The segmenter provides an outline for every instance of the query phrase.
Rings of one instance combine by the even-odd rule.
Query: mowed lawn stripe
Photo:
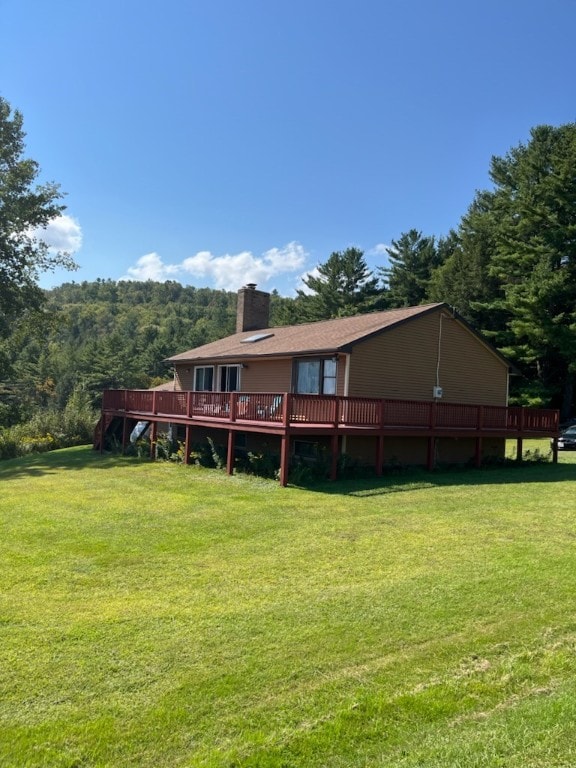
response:
[[[413,470],[377,480],[356,480],[304,489],[189,467],[103,456],[82,447],[0,464],[1,591],[0,602],[0,764],[11,766],[160,766],[569,765],[572,760],[576,565],[573,484],[576,468],[567,455],[560,465],[428,473]],[[554,746],[545,734],[554,723]]]

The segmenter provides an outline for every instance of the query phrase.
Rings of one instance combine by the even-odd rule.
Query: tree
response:
[[[63,197],[57,184],[49,183],[34,185],[40,170],[37,162],[23,157],[25,136],[22,115],[17,111],[12,112],[9,103],[0,97],[0,337],[5,336],[13,321],[29,310],[37,310],[42,306],[44,295],[36,283],[41,272],[59,267],[74,269],[75,264],[68,254],[51,252],[47,244],[36,234],[66,208],[58,202]]]
[[[494,190],[479,192],[461,226],[461,242],[468,257],[482,258],[484,275],[491,283],[488,294],[478,296],[477,311],[492,319],[495,342],[546,395],[544,402],[561,406],[561,415],[567,418],[573,405],[576,368],[576,123],[558,127],[540,126],[533,129],[529,143],[517,145],[504,156],[491,158],[490,177],[494,184]]]
[[[487,210],[484,200],[485,195],[479,195],[461,221],[458,233],[452,231],[446,240],[438,242],[438,250],[445,242],[446,248],[440,264],[432,273],[428,288],[428,299],[432,301],[442,301],[448,303],[473,325],[480,329],[488,336],[500,332],[506,326],[502,311],[496,310],[496,301],[503,298],[501,281],[490,273],[490,262],[496,246],[494,228],[489,217],[485,215]]]
[[[387,298],[389,306],[394,307],[414,306],[422,303],[427,299],[429,282],[433,271],[440,264],[440,256],[436,246],[434,237],[423,236],[417,229],[412,229],[408,232],[402,234],[398,240],[393,240],[391,247],[386,249],[389,257],[390,267],[380,269],[388,291]]]
[[[378,287],[378,278],[373,276],[367,265],[362,250],[351,247],[344,251],[333,252],[325,263],[318,266],[316,274],[309,274],[302,280],[309,291],[297,290],[300,320],[318,320],[360,314],[377,308],[382,301],[382,294]]]

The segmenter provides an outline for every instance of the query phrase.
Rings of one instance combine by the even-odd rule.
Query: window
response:
[[[295,392],[301,394],[321,394],[332,395],[336,394],[337,368],[337,361],[334,357],[324,359],[301,359],[295,361]]]
[[[293,451],[294,455],[302,459],[316,459],[318,456],[318,443],[301,440],[293,440]]]
[[[230,365],[228,366],[219,366],[219,391],[224,392],[232,392],[240,390],[240,365]]]
[[[213,384],[214,370],[213,366],[195,367],[194,386],[195,391],[213,391]]]

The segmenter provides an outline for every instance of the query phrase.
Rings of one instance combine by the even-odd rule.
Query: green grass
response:
[[[107,456],[77,448],[0,463],[0,766],[63,768],[313,766],[317,768],[491,766],[532,768],[576,765],[576,531],[574,489],[576,455],[561,455],[560,464],[435,473],[417,472],[302,489],[190,467]]]

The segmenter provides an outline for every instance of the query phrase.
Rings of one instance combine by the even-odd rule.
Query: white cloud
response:
[[[201,251],[185,259],[179,264],[166,264],[157,253],[151,253],[139,258],[134,266],[128,268],[127,273],[122,279],[163,281],[176,275],[185,276],[194,284],[198,284],[200,278],[207,284],[213,285],[217,288],[234,291],[243,285],[252,282],[262,286],[280,275],[296,271],[304,266],[307,254],[302,245],[293,241],[280,248],[273,248],[258,256],[247,250],[236,254],[213,255],[210,251]]]
[[[127,273],[121,280],[132,280],[143,281],[150,280],[159,282],[163,282],[176,274],[179,270],[178,266],[164,264],[160,256],[157,253],[153,252],[140,257],[137,261],[135,266],[128,268]]]
[[[367,255],[372,256],[381,256],[385,258],[388,258],[387,250],[390,246],[386,244],[382,243],[378,243],[367,251]]]
[[[74,253],[80,250],[82,243],[82,231],[78,221],[67,215],[60,215],[49,222],[45,228],[35,230],[34,236],[46,243],[52,251],[62,251]]]
[[[306,285],[304,281],[310,277],[324,279],[321,274],[317,266],[310,270],[305,272],[300,275],[298,279],[298,283],[297,288],[307,295],[313,295],[314,292]]]

